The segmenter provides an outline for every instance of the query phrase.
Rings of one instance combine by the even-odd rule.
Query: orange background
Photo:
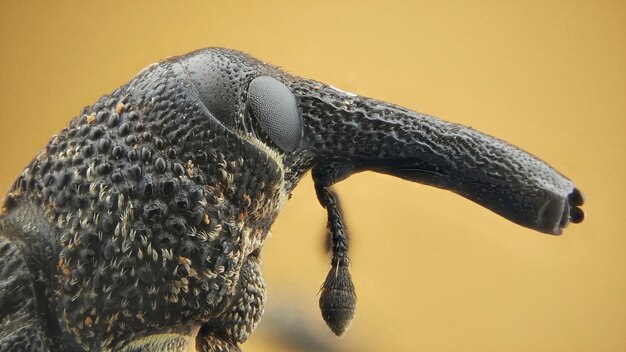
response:
[[[467,125],[514,143],[547,161],[575,181],[587,197],[587,221],[567,229],[562,237],[550,237],[519,227],[474,204],[451,193],[372,173],[358,174],[336,186],[342,200],[352,241],[352,273],[358,296],[357,317],[345,337],[337,341],[325,327],[317,308],[317,293],[330,264],[323,249],[325,213],[317,203],[309,177],[302,182],[273,227],[273,235],[265,245],[263,268],[269,291],[266,316],[251,339],[241,347],[248,351],[298,351],[306,340],[327,345],[312,349],[339,351],[626,351],[626,156],[626,1],[617,1],[353,1],[266,1],[245,3],[236,1],[168,2],[154,1],[58,2],[0,1],[0,189],[4,190],[39,149],[83,107],[132,78],[144,65],[205,46],[224,46],[239,49],[305,77]]]

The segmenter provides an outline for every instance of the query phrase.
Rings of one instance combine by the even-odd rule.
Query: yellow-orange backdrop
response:
[[[328,260],[323,250],[324,212],[317,203],[310,180],[303,181],[277,221],[264,252],[264,271],[269,289],[268,314],[244,349],[250,351],[287,351],[302,348],[285,336],[300,339],[302,328],[333,349],[347,351],[626,351],[626,222],[624,214],[626,158],[626,2],[620,1],[379,1],[267,1],[246,3],[237,1],[164,2],[140,1],[77,2],[11,1],[0,1],[0,187],[2,193],[43,144],[84,106],[128,80],[144,66],[163,58],[211,45],[238,48],[300,75],[467,125],[505,139],[541,157],[573,179],[587,196],[587,221],[567,229],[562,237],[550,237],[519,227],[451,193],[369,173],[356,175],[338,185],[352,237],[352,271],[359,299],[356,318],[348,334],[338,342],[332,339],[317,311],[317,292],[327,271]]]

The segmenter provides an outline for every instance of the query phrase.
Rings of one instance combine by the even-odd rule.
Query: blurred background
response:
[[[273,234],[264,246],[263,269],[268,288],[267,312],[255,334],[241,347],[247,351],[626,351],[626,217],[622,206],[626,195],[626,1],[373,1],[197,1],[172,2],[158,1],[56,2],[0,1],[0,187],[2,194],[42,146],[85,106],[129,80],[143,67],[164,58],[211,45],[240,49],[296,74],[457,122],[502,138],[542,158],[575,181],[586,196],[587,220],[556,238],[524,229],[452,193],[370,173],[358,174],[337,185],[351,238],[352,273],[358,296],[357,316],[344,338],[335,339],[322,320],[317,306],[318,292],[328,270],[329,258],[324,248],[325,211],[318,205],[309,176],[300,184],[273,227]]]

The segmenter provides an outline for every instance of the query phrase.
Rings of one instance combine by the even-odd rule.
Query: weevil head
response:
[[[276,152],[284,165],[287,192],[291,190],[310,168],[317,166],[331,165],[335,174],[328,183],[337,182],[353,173],[368,170],[389,174],[408,180],[450,190],[482,205],[518,224],[549,234],[558,234],[571,222],[577,223],[583,220],[584,214],[580,208],[584,199],[574,184],[543,161],[501,140],[461,125],[448,122],[392,104],[352,94],[322,83],[294,76],[242,53],[223,49],[208,49],[179,58],[198,90],[201,101],[213,115],[232,131],[245,135]]]

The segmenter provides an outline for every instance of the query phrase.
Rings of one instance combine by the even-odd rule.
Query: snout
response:
[[[304,144],[317,160],[340,160],[347,170],[356,171],[370,170],[388,174],[412,181],[450,190],[475,202],[518,224],[544,233],[558,235],[570,222],[579,224],[585,217],[580,207],[584,201],[581,193],[572,182],[549,165],[533,155],[499,139],[462,125],[448,122],[385,102],[347,94],[322,84],[303,84],[296,88],[304,121]]]

